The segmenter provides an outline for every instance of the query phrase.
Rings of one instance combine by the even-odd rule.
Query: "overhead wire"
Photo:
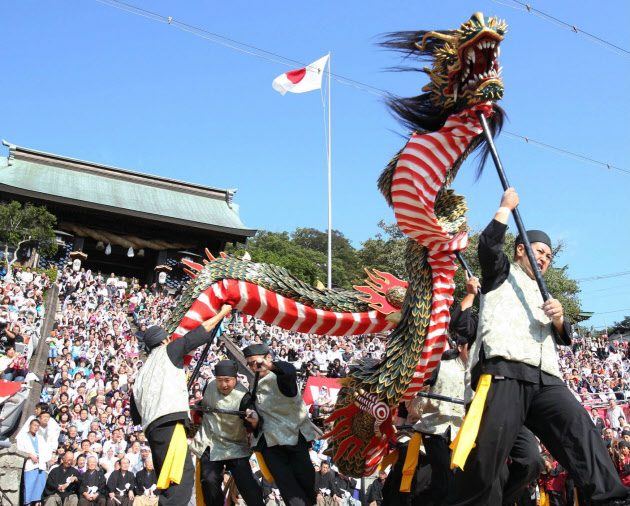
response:
[[[181,30],[231,49],[275,63],[293,68],[302,68],[307,66],[308,64],[216,33],[176,20],[169,16],[162,15],[120,0],[95,0],[105,5],[150,19],[171,25]],[[605,162],[600,161],[532,139],[528,137],[503,130],[507,137],[519,140],[573,159],[594,165],[611,169],[630,175],[630,171]],[[341,84],[384,98],[398,98],[396,94],[390,93],[375,86],[334,73],[330,73],[330,78]],[[324,71],[324,75],[328,75],[329,71]]]
[[[559,19],[531,6],[530,4],[522,2],[518,0],[506,0],[514,3],[522,7],[518,7],[496,0],[491,0],[495,3],[509,7],[517,10],[529,12],[544,20],[562,28],[582,36],[583,37],[618,55],[626,57],[630,57],[630,51],[595,35],[578,28],[577,26]]]
[[[602,279],[606,279],[618,277],[625,276],[630,274],[630,271],[625,271],[621,272],[602,275],[588,277],[576,279],[575,281],[582,282],[593,281]]]

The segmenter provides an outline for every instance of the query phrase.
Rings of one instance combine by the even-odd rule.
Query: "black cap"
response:
[[[224,360],[217,363],[214,370],[214,375],[218,377],[237,377],[237,373],[238,369],[236,362],[232,360]]]
[[[627,430],[623,430],[621,433],[622,436],[630,436],[630,431]]]
[[[625,441],[626,440],[621,440],[623,441],[619,441],[618,444],[619,447],[625,447],[630,448],[630,443]]]
[[[160,344],[163,340],[168,338],[166,331],[162,327],[158,326],[151,326],[145,331],[144,338],[144,342],[146,346],[150,349],[152,349]]]
[[[253,344],[243,349],[243,353],[245,357],[258,356],[266,356],[269,352],[268,346],[265,344]]]
[[[548,235],[544,232],[540,230],[530,230],[526,232],[530,243],[534,243],[539,242],[546,244],[550,249],[552,248],[551,241]],[[520,234],[519,234],[516,239],[515,243],[515,247],[523,243],[523,240]]]

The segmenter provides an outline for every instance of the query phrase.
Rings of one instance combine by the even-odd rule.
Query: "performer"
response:
[[[129,469],[131,461],[125,457],[120,460],[120,470],[113,471],[107,483],[109,498],[107,502],[107,506],[131,506],[134,501],[134,484],[135,478],[133,473]]]
[[[502,250],[509,214],[518,204],[518,196],[511,187],[503,195],[498,212],[480,237],[478,254],[482,272],[482,295],[477,338],[471,351],[472,385],[479,383],[476,395],[485,400],[476,442],[465,463],[465,470],[456,472],[449,505],[499,505],[502,497],[492,497],[493,485],[523,424],[531,429],[575,480],[579,488],[589,492],[594,505],[625,504],[629,492],[622,484],[588,414],[563,383],[559,370],[556,344],[570,345],[570,323],[564,318],[562,305],[555,299],[550,299],[544,304],[521,238],[517,238],[513,263]],[[551,261],[552,253],[550,238],[543,231],[528,231],[528,236],[541,273],[545,273]],[[466,422],[460,432],[459,440],[469,441]],[[459,455],[459,448],[455,447],[454,454]]]
[[[98,462],[96,457],[90,456],[87,460],[87,471],[81,475],[79,489],[79,506],[105,506],[107,499],[107,485],[104,473],[101,469],[98,469]]]
[[[189,352],[206,343],[212,338],[210,332],[231,310],[231,306],[225,304],[219,313],[179,339],[169,341],[166,331],[158,326],[152,326],[145,332],[144,341],[150,353],[136,379],[131,400],[131,412],[134,425],[141,425],[151,448],[153,460],[158,478],[157,487],[162,490],[160,502],[164,505],[177,505],[186,506],[191,497],[194,480],[194,469],[188,446],[184,428],[189,422],[188,393],[184,368],[184,358]]]
[[[135,492],[134,506],[156,506],[159,497],[156,493],[157,476],[154,469],[152,457],[148,456],[144,464],[144,469],[135,474],[135,485],[134,494]]]
[[[432,472],[431,483],[431,498],[435,506],[443,505],[452,483],[453,473],[450,468],[451,452],[449,445],[456,436],[462,424],[465,412],[464,405],[427,398],[422,402],[422,415],[414,426],[414,430],[422,434],[422,440]],[[461,336],[456,336],[455,341],[458,348],[444,352],[440,362],[433,372],[429,380],[425,381],[424,386],[429,393],[451,397],[458,399],[464,399],[465,387],[464,381],[468,354],[468,342],[466,338]]]
[[[237,488],[248,506],[263,506],[262,490],[254,478],[249,461],[251,451],[249,447],[245,425],[236,415],[208,412],[203,415],[202,424],[190,446],[191,450],[200,460],[200,472],[203,497],[207,506],[224,504],[224,496],[222,489],[222,473],[225,467],[233,477]],[[246,388],[237,381],[238,368],[236,362],[224,359],[215,366],[215,378],[206,386],[201,404],[205,406],[231,410],[245,410],[251,397]]]
[[[522,427],[509,454],[507,465],[503,466],[493,486],[496,496],[502,491],[504,505],[513,505],[522,495],[525,488],[536,480],[545,468],[545,463],[541,455],[535,436],[526,427]],[[478,315],[472,313],[472,307],[481,285],[476,277],[469,277],[466,271],[466,295],[458,306],[454,308],[449,326],[450,331],[466,338],[470,348],[475,341],[478,325]],[[465,396],[470,399],[470,391]]]
[[[245,348],[243,352],[249,366],[260,377],[255,398],[255,410],[248,410],[247,420],[254,429],[252,447],[261,454],[268,469],[275,480],[285,504],[292,506],[310,506],[316,502],[314,491],[315,480],[314,469],[309,457],[309,442],[316,438],[309,419],[306,407],[299,393],[296,380],[296,369],[289,363],[278,361],[272,363],[268,348],[265,344],[254,344]]]
[[[28,425],[28,433],[20,432],[16,439],[17,449],[29,455],[25,462],[23,479],[24,485],[23,504],[38,503],[41,501],[42,494],[46,485],[47,475],[46,473],[47,465],[52,459],[52,449],[49,448],[42,436],[38,434],[40,424],[38,418],[33,418]]]

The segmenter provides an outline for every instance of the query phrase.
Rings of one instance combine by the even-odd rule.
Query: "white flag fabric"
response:
[[[277,77],[272,83],[272,87],[283,95],[287,92],[298,93],[306,92],[321,88],[321,85],[325,67],[328,61],[329,56],[328,54],[304,68],[285,73]]]

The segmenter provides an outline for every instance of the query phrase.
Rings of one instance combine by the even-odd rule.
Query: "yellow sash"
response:
[[[200,458],[198,458],[196,463],[195,474],[195,492],[196,502],[197,506],[205,506],[205,502],[203,496],[202,488],[201,485]]]
[[[550,506],[549,497],[549,496],[546,491],[543,487],[539,487],[540,493],[540,506]]]
[[[266,464],[262,455],[260,452],[255,452],[261,473],[270,484],[274,479]]]
[[[408,448],[403,468],[400,489],[401,492],[410,492],[411,483],[417,466],[422,438],[420,433],[416,432],[409,442]]]
[[[167,454],[157,482],[157,489],[165,489],[169,487],[172,482],[178,484],[181,482],[186,456],[189,451],[187,441],[186,434],[182,423],[178,423],[175,427],[167,452]]]
[[[394,466],[398,459],[399,455],[399,450],[397,447],[395,450],[390,453],[384,458],[383,459],[379,465],[379,471],[383,471],[390,465]]]
[[[475,445],[476,438],[478,433],[488,391],[491,384],[492,376],[488,374],[483,374],[480,378],[472,403],[464,419],[463,424],[457,436],[450,446],[452,450],[451,469],[458,467],[463,470],[466,461],[470,452]]]

